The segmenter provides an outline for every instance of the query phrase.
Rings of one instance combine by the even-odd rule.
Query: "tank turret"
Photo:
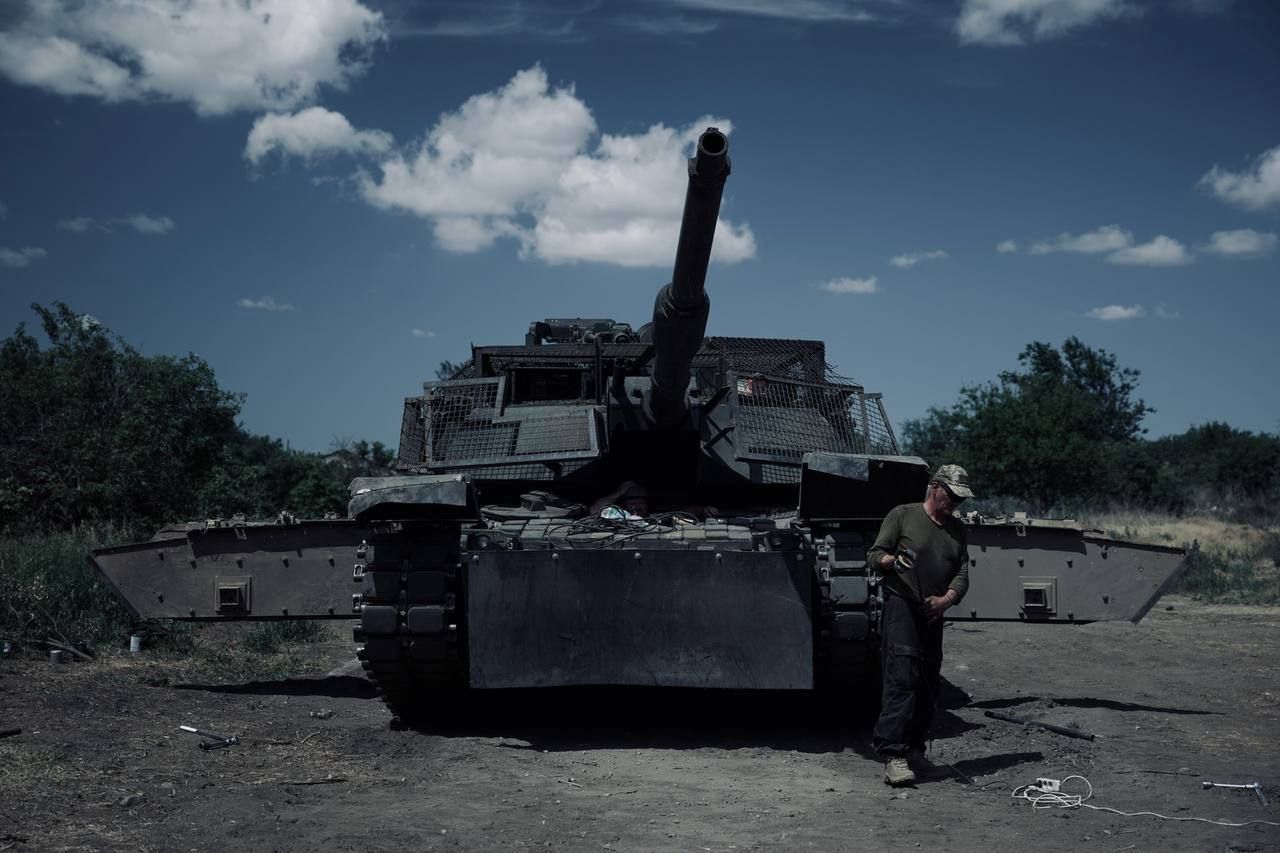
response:
[[[650,387],[644,399],[644,413],[658,426],[670,426],[682,422],[687,414],[686,392],[691,364],[703,342],[710,304],[704,287],[724,185],[730,171],[727,136],[711,126],[699,137],[695,155],[688,162],[688,183],[672,278],[659,292],[655,302],[650,334],[654,348]]]

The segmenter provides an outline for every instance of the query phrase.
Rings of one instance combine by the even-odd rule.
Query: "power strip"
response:
[[[1061,785],[1060,780],[1044,777],[1036,779],[1033,787],[1037,789],[1042,793],[1059,793]]]

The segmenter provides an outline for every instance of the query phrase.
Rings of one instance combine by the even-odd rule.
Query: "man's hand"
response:
[[[928,621],[934,621],[942,617],[943,613],[954,603],[950,590],[945,596],[927,596],[924,601],[925,610]]]

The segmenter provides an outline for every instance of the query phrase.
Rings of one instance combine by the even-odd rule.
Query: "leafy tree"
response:
[[[142,531],[173,520],[244,515],[251,518],[271,518],[283,509],[305,518],[345,512],[351,478],[388,474],[395,454],[379,442],[341,441],[326,455],[289,450],[280,439],[250,434],[235,423],[243,397],[220,390],[208,365],[198,357],[144,356],[92,319],[56,302],[51,309],[33,305],[49,343],[45,349],[22,325],[0,345],[0,530],[12,532],[60,529],[103,520]]]
[[[282,440],[250,434],[241,429],[223,445],[217,463],[206,480],[198,487],[197,502],[200,517],[228,517],[239,513],[251,518],[270,517],[282,510],[293,509],[289,497],[292,490],[305,476],[312,462],[308,455],[286,449]]]
[[[439,380],[448,380],[466,365],[463,363],[456,363],[449,360],[442,360],[435,371],[436,378]]]
[[[1190,428],[1181,435],[1163,437],[1150,443],[1148,453],[1157,472],[1158,498],[1176,510],[1216,507],[1222,510],[1237,510],[1247,515],[1274,516],[1276,502],[1280,497],[1280,437],[1235,429],[1222,422],[1212,422]]]
[[[303,518],[319,518],[329,513],[344,514],[349,497],[348,486],[354,477],[387,476],[395,460],[394,454],[380,442],[337,440],[333,449],[325,455],[288,450],[280,439],[251,435],[242,431],[223,450],[219,463],[201,489],[199,500],[202,515],[224,517],[240,513],[252,518],[272,517],[284,509]]]
[[[146,357],[90,318],[59,302],[51,308],[33,305],[49,343],[44,350],[22,324],[0,346],[0,525],[12,530],[48,527],[64,528],[86,521],[111,521],[128,526],[189,514],[194,510],[193,487],[205,480],[218,462],[224,445],[235,433],[242,396],[220,390],[210,366],[196,355]]]
[[[344,514],[349,499],[348,486],[355,477],[388,476],[395,459],[394,454],[380,442],[339,440],[329,454],[321,456],[310,456],[306,459],[304,473],[288,493],[286,504],[291,511],[301,517],[322,517],[327,513]]]
[[[390,472],[396,458],[395,453],[379,441],[370,443],[363,440],[352,442],[348,440],[342,440],[336,443],[333,456],[337,456],[342,462],[346,469],[345,473],[351,478],[360,477],[387,476]]]
[[[1132,485],[1143,480],[1125,473],[1148,462],[1131,449],[1142,432],[1142,418],[1153,409],[1134,397],[1139,371],[1119,367],[1113,354],[1093,349],[1072,336],[1059,349],[1041,342],[1030,343],[1019,356],[1020,370],[1003,372],[995,382],[961,388],[959,401],[950,408],[931,408],[925,418],[904,423],[904,442],[910,451],[935,463],[955,461],[968,468],[982,494],[1014,496],[1030,502],[1037,512],[1071,498],[1131,497]]]

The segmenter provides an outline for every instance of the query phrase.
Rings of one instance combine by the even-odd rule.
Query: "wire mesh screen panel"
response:
[[[554,413],[538,411],[523,417],[518,407],[502,408],[505,378],[490,378],[427,383],[422,401],[425,442],[424,463],[432,470],[589,458],[599,455],[595,412],[591,406],[569,407]]]
[[[780,339],[727,337],[707,337],[694,363],[694,367],[718,367],[722,362],[725,370],[742,374],[758,374],[775,376],[798,381],[821,383],[825,381],[848,381],[835,375],[825,361],[825,345],[820,341]]]
[[[869,438],[869,453],[881,455],[897,455],[899,451],[891,425],[883,405],[882,395],[878,393],[869,393],[862,395],[866,404],[864,420]]]
[[[403,470],[416,468],[425,464],[426,444],[426,434],[423,413],[424,398],[407,398],[405,402],[396,467]]]
[[[806,452],[897,454],[896,446],[877,400],[870,400],[860,386],[849,384],[799,382],[780,376],[744,376],[730,374],[731,390],[736,402],[735,428],[738,459],[799,463]]]
[[[797,466],[774,463],[760,463],[760,482],[767,485],[791,485],[800,483],[801,473],[801,468]]]
[[[563,458],[567,454],[596,453],[593,410],[589,407],[581,407],[564,414],[523,418],[517,421],[515,439],[510,455],[518,458],[543,457]]]

